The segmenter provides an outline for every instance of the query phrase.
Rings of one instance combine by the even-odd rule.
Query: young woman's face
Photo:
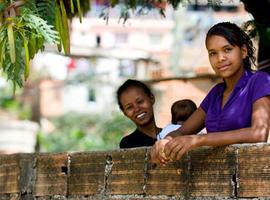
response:
[[[149,97],[143,90],[143,89],[136,87],[130,87],[120,95],[120,102],[123,108],[123,113],[130,119],[138,126],[144,126],[154,122],[153,105],[155,100],[154,97]]]
[[[207,39],[206,43],[206,47],[208,51],[209,59],[211,65],[216,74],[226,79],[227,78],[232,78],[236,76],[241,76],[244,70],[244,66],[243,59],[246,58],[247,54],[247,49],[245,45],[244,44],[241,48],[235,45],[235,46],[231,45],[224,37],[216,35],[212,35]]]

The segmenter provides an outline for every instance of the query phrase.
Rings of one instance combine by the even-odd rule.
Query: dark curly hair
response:
[[[255,66],[255,61],[256,59],[254,54],[255,50],[255,49],[251,40],[249,36],[239,27],[236,24],[228,22],[221,22],[211,27],[206,36],[205,44],[209,38],[210,37],[214,35],[216,35],[224,37],[231,45],[235,46],[235,45],[239,47],[240,48],[244,45],[246,45],[247,49],[247,56],[244,60],[244,68],[251,71],[251,64],[252,62]]]
[[[141,88],[145,93],[148,97],[152,97],[153,95],[153,94],[148,86],[142,82],[141,82],[137,80],[131,79],[126,80],[118,89],[117,92],[117,101],[119,106],[122,111],[123,109],[123,107],[120,101],[120,98],[123,93],[127,90],[132,87]]]
[[[176,124],[180,121],[183,122],[187,120],[192,114],[192,113],[196,111],[197,107],[195,103],[192,100],[188,99],[182,99],[184,100],[179,100],[173,103],[173,105],[171,107],[171,111],[172,121],[171,119],[172,124]]]

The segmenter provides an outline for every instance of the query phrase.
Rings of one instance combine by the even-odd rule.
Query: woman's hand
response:
[[[176,137],[168,142],[166,144],[164,148],[165,156],[167,159],[168,160],[178,160],[189,150],[198,146],[199,138],[202,136],[194,135],[188,135],[186,136],[180,136]]]
[[[152,147],[151,152],[151,160],[153,163],[166,164],[169,160],[165,155],[164,146],[173,138],[169,137],[167,137],[163,139],[156,142],[154,146]]]

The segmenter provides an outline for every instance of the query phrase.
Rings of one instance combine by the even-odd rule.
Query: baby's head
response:
[[[172,124],[181,124],[188,119],[197,108],[196,104],[191,100],[187,99],[183,99],[185,100],[181,100],[174,102],[171,108],[171,109],[172,121],[171,119]]]

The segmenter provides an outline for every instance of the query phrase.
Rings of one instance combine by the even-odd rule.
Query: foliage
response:
[[[102,121],[102,123],[98,124],[97,129],[97,133],[99,133],[102,135],[102,139],[107,142],[109,143],[108,146],[109,148],[114,147],[118,147],[120,139],[126,134],[130,132],[135,128],[134,124],[128,119],[121,114],[117,113],[115,113],[111,118],[106,120]]]
[[[63,46],[65,53],[69,53],[69,34],[68,19],[77,15],[81,18],[83,13],[90,8],[89,5],[89,1],[79,0],[71,0],[67,1],[61,0],[16,0],[18,1],[10,0],[0,0],[0,67],[6,75],[8,80],[13,82],[14,93],[17,85],[21,87],[23,86],[23,79],[26,80],[30,71],[30,61],[39,50],[43,50],[45,43],[57,44],[60,52]],[[81,8],[81,1],[83,7]]]
[[[99,115],[93,115],[73,113],[69,113],[63,116],[52,120],[56,129],[49,134],[45,135],[44,133],[39,135],[39,142],[42,149],[49,152],[74,151],[99,150],[105,150],[118,148],[120,139],[124,136],[123,135],[131,131],[134,127],[132,123],[122,115],[118,113],[113,113],[110,117],[106,117]]]
[[[100,14],[100,18],[101,16],[104,20],[108,21],[110,12],[110,8],[117,6],[117,5],[120,6],[119,21],[122,19],[124,24],[128,18],[129,18],[131,14],[129,13],[134,13],[137,15],[142,15],[153,9],[158,9],[163,17],[165,17],[165,10],[167,6],[167,5],[171,5],[174,9],[178,8],[180,4],[184,6],[195,1],[185,0],[107,0],[109,1],[105,1],[104,6],[106,7]],[[208,0],[208,5],[214,7],[219,5],[222,3],[221,0]]]
[[[15,118],[22,120],[27,120],[31,119],[31,108],[27,105],[21,103],[19,99],[17,99],[12,96],[11,97],[11,92],[10,92],[12,89],[11,85],[6,86],[8,87],[2,88],[0,90],[0,109],[10,114]],[[19,93],[21,92],[19,91],[18,91]]]
[[[34,10],[29,2],[29,7],[24,7],[20,9],[20,14],[21,15],[17,16],[14,7],[13,10],[4,10],[5,16],[1,22],[0,35],[0,67],[2,68],[3,72],[7,74],[7,79],[12,80],[15,91],[16,85],[23,86],[23,75],[25,80],[26,80],[29,74],[30,68],[30,59],[41,49],[43,49],[44,42],[53,43],[57,43],[59,39],[56,31],[54,31],[51,25],[48,25],[46,21],[39,17],[35,15]],[[11,14],[7,14],[8,11]],[[5,8],[9,9],[9,7]]]
[[[23,86],[23,78],[27,79],[30,69],[29,62],[39,50],[43,50],[46,42],[52,43],[57,45],[59,51],[63,50],[66,54],[70,53],[69,19],[77,15],[82,20],[83,14],[90,10],[90,0],[0,0],[0,67],[13,83],[15,92],[16,85]],[[119,18],[125,23],[132,12],[139,15],[146,13],[145,10],[158,9],[163,17],[167,5],[171,5],[176,10],[180,4],[184,5],[195,1],[185,0],[106,0],[104,4],[105,8],[99,16],[107,20],[109,19],[109,12],[111,7],[120,6]],[[255,18],[258,22],[269,23],[269,18],[267,13],[268,9],[258,9],[260,5],[264,5],[269,6],[269,1],[265,0],[261,3],[255,5],[252,0],[242,0],[246,8],[254,14]],[[209,6],[216,6],[221,4],[222,0],[207,0]],[[262,15],[260,15],[261,10],[266,10]]]

